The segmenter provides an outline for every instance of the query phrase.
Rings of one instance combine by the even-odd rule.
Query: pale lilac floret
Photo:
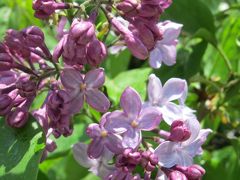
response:
[[[73,99],[72,101],[73,107],[72,111],[77,112],[82,108],[84,101],[86,101],[90,106],[98,111],[102,112],[106,112],[109,108],[110,107],[110,103],[107,97],[99,90],[97,89],[104,85],[105,77],[104,72],[105,71],[101,68],[89,71],[85,76],[80,73],[80,72],[73,68],[65,68],[62,73],[61,76],[61,81],[66,90],[70,93]]]
[[[187,83],[185,80],[177,78],[172,78],[170,79],[162,86],[160,79],[153,74],[152,73],[149,77],[148,90],[148,94],[149,102],[145,103],[145,107],[152,106],[156,106],[161,111],[164,121],[170,125],[175,120],[194,119],[195,117],[193,113],[194,111],[189,108],[187,108],[184,104],[187,94]],[[172,102],[176,100],[180,101],[179,102],[179,105]]]
[[[154,49],[150,52],[150,56],[149,60],[150,64],[153,68],[160,68],[162,63],[166,64],[166,65],[170,66],[176,63],[176,55],[177,53],[176,46],[178,42],[178,40],[177,39],[181,31],[181,29],[183,25],[169,21],[164,21],[166,22],[159,23],[158,26],[162,31],[163,33],[163,39],[158,41],[157,42]]]
[[[107,121],[106,117],[110,114],[109,113],[105,113],[101,119],[100,124],[93,123],[89,125],[86,131],[87,134],[92,140],[89,146],[88,147],[87,153],[90,158],[99,158],[103,153],[106,148],[112,152],[116,154],[117,154],[121,153],[123,149],[122,144],[122,137],[119,135],[121,132],[116,133],[111,129],[107,126]]]
[[[124,147],[127,148],[129,147],[135,149],[140,143],[142,138],[141,135],[141,131],[148,131],[152,130],[157,127],[161,120],[161,114],[157,109],[153,107],[145,108],[142,107],[142,103],[141,99],[139,95],[133,88],[129,87],[127,88],[126,88],[121,97],[120,102],[121,107],[124,111],[115,111],[110,114],[107,118],[108,119],[107,124],[108,128],[113,129],[113,131],[117,132],[121,132],[126,131],[123,135],[123,142],[122,142]]]
[[[154,153],[158,156],[159,162],[160,165],[164,167],[170,168],[174,166],[174,165],[189,166],[193,164],[193,159],[196,155],[200,155],[202,153],[202,149],[201,147],[204,142],[205,142],[207,137],[210,132],[213,132],[209,129],[201,129],[200,131],[200,126],[197,127],[199,127],[195,132],[191,130],[191,136],[187,141],[183,142],[176,142],[166,141],[162,143],[156,148]]]
[[[113,157],[114,154],[108,150],[106,149],[104,149],[104,151],[102,155],[98,158],[97,159],[93,159],[89,158],[87,153],[88,145],[80,142],[73,146],[73,154],[76,161],[82,166],[86,168],[89,168],[89,171],[98,176],[102,178],[104,178],[106,177],[116,169],[114,166],[115,165],[109,165],[108,161],[110,161]]]

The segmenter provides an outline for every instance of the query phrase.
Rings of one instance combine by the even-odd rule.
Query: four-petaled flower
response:
[[[177,53],[176,46],[178,42],[178,40],[177,39],[181,31],[181,29],[183,25],[169,21],[164,21],[166,22],[159,23],[158,26],[161,29],[163,33],[163,39],[158,41],[157,42],[154,49],[150,52],[150,55],[149,62],[152,68],[160,68],[162,63],[162,62],[167,65],[170,66],[176,63],[176,55]]]
[[[104,83],[105,79],[104,70],[101,68],[89,71],[85,76],[80,73],[80,72],[73,68],[65,68],[62,73],[61,76],[61,81],[66,90],[71,94],[72,98],[72,104],[74,109],[73,111],[77,112],[82,108],[84,101],[85,100],[90,106],[98,111],[102,112],[106,112],[109,108],[110,107],[110,103],[107,97],[102,92],[98,90]]]
[[[89,157],[94,158],[99,158],[103,153],[105,148],[106,148],[112,152],[117,154],[122,152],[121,151],[123,150],[121,140],[122,142],[122,137],[118,134],[114,132],[107,126],[107,121],[106,117],[110,114],[109,113],[105,113],[101,119],[100,124],[98,124],[94,123],[89,125],[86,131],[87,135],[91,138],[92,138],[92,141],[89,146],[87,152]]]
[[[162,117],[160,112],[155,108],[154,107],[144,108],[142,107],[142,103],[141,99],[139,95],[133,88],[129,87],[127,87],[123,93],[120,100],[120,104],[123,111],[115,111],[106,117],[107,119],[107,127],[115,132],[124,132],[123,137],[123,147],[127,148],[129,147],[134,149],[140,144],[141,140],[141,131],[148,131],[152,130],[157,127],[160,122]]]

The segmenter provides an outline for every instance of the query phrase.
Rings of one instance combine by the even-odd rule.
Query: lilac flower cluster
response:
[[[162,86],[161,81],[153,74],[149,76],[148,89],[148,101],[143,101],[137,91],[131,87],[127,87],[123,92],[120,99],[120,111],[113,107],[109,110],[111,105],[106,93],[102,92],[105,80],[105,74],[104,69],[99,67],[107,55],[107,47],[114,48],[124,43],[134,56],[140,59],[149,59],[150,65],[154,68],[159,68],[163,63],[169,66],[175,64],[177,39],[180,33],[182,25],[168,21],[158,23],[159,16],[173,3],[169,0],[123,0],[119,1],[99,0],[94,4],[95,0],[89,0],[80,5],[51,0],[33,0],[34,16],[40,19],[49,19],[55,13],[62,9],[77,8],[76,17],[69,21],[70,29],[66,31],[62,30],[65,23],[60,20],[58,34],[59,42],[52,53],[45,43],[44,33],[38,27],[32,26],[20,31],[8,30],[4,39],[0,44],[0,115],[5,117],[6,123],[13,128],[21,128],[26,124],[29,116],[33,116],[41,126],[46,137],[46,145],[42,160],[46,158],[48,152],[52,152],[57,148],[53,138],[66,137],[71,135],[73,131],[72,117],[83,109],[91,107],[100,113],[105,113],[98,123],[89,124],[85,132],[91,140],[90,144],[77,143],[73,148],[74,156],[79,163],[103,179],[152,179],[154,172],[158,171],[156,179],[166,178],[171,179],[200,179],[205,172],[203,168],[193,163],[193,158],[202,153],[201,147],[211,130],[201,128],[193,110],[185,105],[188,90],[186,80],[175,78],[170,79]],[[102,38],[96,22],[100,9],[108,20],[109,28]],[[40,108],[32,110],[31,106],[37,96],[47,91],[47,95]],[[110,31],[118,35],[117,41],[110,45],[105,45]],[[84,5],[94,5],[89,16],[84,9]],[[169,125],[169,131],[160,129],[160,123],[165,123]],[[137,174],[137,168],[142,168],[144,173]],[[82,12],[84,16],[78,14]]]
[[[111,156],[114,160],[114,165],[101,167],[102,164],[98,165],[98,170],[92,171],[93,165],[86,166],[94,173],[105,179],[141,179],[139,174],[133,174],[136,168],[140,166],[144,169],[144,179],[152,179],[151,173],[158,169],[158,179],[161,176],[171,179],[197,179],[201,178],[205,172],[203,168],[197,165],[193,164],[193,158],[202,153],[201,145],[205,142],[206,138],[211,131],[210,129],[201,129],[198,121],[195,116],[193,111],[184,104],[187,94],[187,84],[185,80],[174,78],[167,81],[163,87],[160,80],[153,74],[149,76],[148,93],[149,101],[143,103],[138,93],[132,87],[127,87],[122,94],[120,101],[120,105],[123,110],[118,110],[104,114],[98,125],[95,123],[89,125],[86,131],[87,134],[92,140],[88,146],[81,143],[76,144],[73,149],[75,158],[81,165],[99,160],[104,162],[109,161]],[[146,141],[149,137],[144,136],[144,131],[150,131],[156,134],[150,138],[159,144],[155,148]],[[159,125],[162,119],[170,126],[170,131],[159,130]],[[104,160],[107,153],[108,160]],[[179,104],[172,103],[177,100]],[[86,154],[89,158],[83,158]],[[80,151],[79,149],[84,149],[84,152]]]

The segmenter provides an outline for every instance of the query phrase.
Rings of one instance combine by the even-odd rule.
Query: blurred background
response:
[[[189,92],[187,100],[187,105],[196,110],[197,116],[203,128],[211,128],[213,131],[204,145],[204,152],[203,156],[196,158],[196,162],[202,165],[206,170],[206,174],[203,179],[208,180],[223,179],[227,180],[238,179],[240,176],[240,0],[173,0],[173,4],[164,14],[161,20],[171,20],[183,24],[184,26],[179,40],[177,62],[174,66],[170,67],[164,66],[157,70],[152,70],[146,61],[140,61],[133,58],[127,50],[124,51],[118,55],[110,55],[103,65],[106,69],[107,77],[106,88],[113,104],[118,102],[121,93],[126,86],[130,85],[140,92],[142,98],[146,98],[146,81],[150,73],[155,73],[163,82],[172,77],[177,77],[187,79],[189,86]],[[68,138],[61,138],[57,141],[58,149],[47,158],[43,163],[39,165],[40,170],[38,176],[38,180],[56,180],[99,179],[80,166],[74,160],[70,149],[71,145],[79,141],[85,141],[86,137],[84,134],[86,124],[80,122],[91,122],[90,118],[80,115],[74,118],[75,122],[73,135]],[[7,29],[11,28],[19,30],[31,25],[35,25],[40,27],[44,30],[48,47],[52,50],[57,43],[55,22],[43,22],[33,17],[32,0],[0,0],[0,39],[2,40]],[[99,118],[99,114],[93,112],[94,117]],[[41,101],[41,97],[37,100]]]

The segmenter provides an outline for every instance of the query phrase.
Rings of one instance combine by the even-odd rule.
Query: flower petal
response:
[[[80,89],[80,84],[83,83],[83,79],[81,73],[73,68],[66,68],[62,71],[61,76],[61,81],[63,85],[66,89]]]
[[[157,127],[160,122],[162,117],[161,113],[158,109],[153,107],[151,107],[143,109],[141,113],[140,114],[138,121],[139,123],[138,128],[145,131],[149,131],[152,130]]]
[[[169,102],[159,108],[162,113],[163,119],[168,125],[171,125],[174,120],[182,120],[182,111],[179,105],[177,105],[171,102]]]
[[[138,116],[141,110],[142,106],[142,104],[140,96],[133,88],[129,87],[127,87],[122,94],[120,100],[120,104],[127,116],[133,120],[135,120]]]
[[[149,63],[151,67],[156,69],[160,68],[162,63],[163,57],[161,51],[157,48],[159,47],[155,47],[150,53],[149,59]]]
[[[125,133],[124,134],[122,143],[124,148],[130,148],[134,149],[138,147],[141,141],[142,137],[141,132],[140,130],[131,128],[132,129],[127,129],[129,130]]]
[[[157,105],[159,102],[162,92],[162,85],[160,79],[153,74],[152,73],[149,77],[148,90],[148,95],[149,101],[150,101],[152,105]]]
[[[92,70],[88,72],[87,73],[85,76],[84,80],[87,85],[88,88],[97,88],[101,87],[104,83],[105,81],[105,77],[104,70],[103,68],[99,68],[99,69]]]
[[[171,141],[166,141],[162,143],[155,149],[155,150],[154,154],[158,157],[159,163],[160,165],[165,167],[170,168],[177,164],[180,165],[184,166],[188,166],[192,164],[192,157],[188,155],[185,151],[181,149],[180,143],[170,142]]]
[[[157,46],[159,50],[162,57],[162,59],[160,59],[164,62],[163,63],[169,66],[171,66],[175,64],[176,62],[176,53],[177,55],[176,45],[175,45],[176,43],[170,44],[172,45],[167,45],[159,43],[158,42]]]
[[[165,44],[169,44],[170,43],[176,39],[177,39],[180,34],[181,30],[183,26],[184,25],[176,23],[169,21],[164,21],[166,22],[159,23],[158,26],[163,32],[163,39],[160,41]]]
[[[213,131],[210,129],[201,129],[199,133],[197,138],[190,144],[186,145],[187,144],[184,144],[185,148],[184,149],[188,152],[191,157],[195,157],[194,156],[202,154],[202,150],[201,147],[203,143],[204,145],[204,141],[205,143],[207,136]]]
[[[87,154],[87,151],[88,145],[87,145],[83,143],[80,142],[76,144],[73,147],[73,155],[76,161],[82,166],[86,168],[89,168],[96,165],[98,162],[98,160],[94,159],[90,159]]]
[[[186,81],[178,78],[171,78],[164,84],[162,92],[161,103],[163,104],[170,101],[176,100],[182,97],[185,93],[187,84]]]
[[[191,119],[188,119],[184,121],[184,122],[190,131],[191,133],[191,135],[189,139],[183,142],[183,144],[189,144],[195,140],[198,136],[201,128],[200,125],[199,121],[195,118]]]
[[[105,95],[105,94],[100,91],[96,89],[90,89],[92,90],[87,90],[85,94],[86,96],[86,102],[93,108],[100,112],[105,112],[109,109],[110,105],[110,103],[108,99]]]
[[[80,94],[76,94],[78,95],[74,97],[73,98],[68,104],[69,104],[69,113],[73,114],[77,113],[82,109],[84,101],[84,95],[82,93],[78,93]]]
[[[86,134],[91,138],[93,138],[100,137],[101,133],[101,128],[100,130],[99,124],[93,123],[91,125],[90,123],[86,130]]]
[[[109,134],[105,141],[105,145],[108,149],[109,150],[114,153],[116,154],[120,154],[123,150],[122,141],[122,137],[120,135],[110,134]]]
[[[102,138],[95,138],[97,139],[93,139],[91,143],[89,144],[88,148],[87,153],[90,158],[95,158],[95,159],[100,157],[102,155],[104,148],[103,141],[102,143]]]
[[[117,133],[120,134],[126,132],[130,125],[129,124],[131,121],[126,116],[124,112],[120,111],[113,111],[113,112],[106,116],[106,123],[104,124],[104,128],[108,131],[113,133]]]

